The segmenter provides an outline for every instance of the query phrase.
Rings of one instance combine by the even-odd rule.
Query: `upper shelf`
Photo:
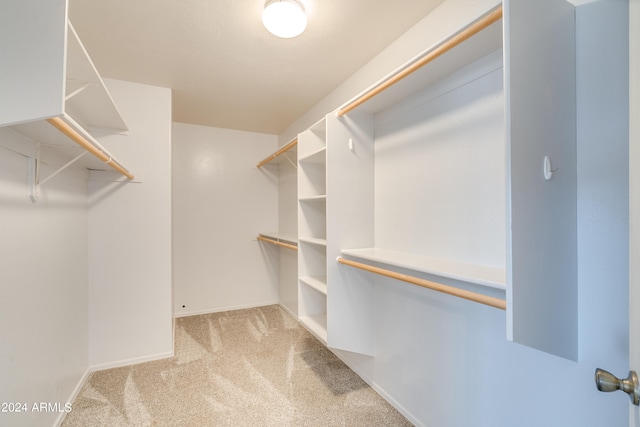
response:
[[[355,109],[373,114],[395,104],[413,93],[427,87],[448,75],[503,47],[502,6],[498,6],[458,32],[440,41],[427,49],[407,63],[403,65],[339,108],[336,113],[339,118]]]
[[[7,5],[7,11],[0,16],[0,37],[13,42],[0,45],[0,57],[12,65],[0,80],[0,92],[8,102],[0,103],[0,126],[8,126],[28,139],[67,158],[72,158],[86,150],[103,159],[97,159],[92,156],[84,156],[75,163],[89,169],[108,170],[118,161],[109,161],[114,158],[89,132],[95,130],[112,133],[122,133],[127,131],[127,127],[111,96],[72,25],[68,22],[66,0],[52,0],[35,9],[26,2],[14,0]],[[33,150],[25,146],[21,151],[26,155]]]

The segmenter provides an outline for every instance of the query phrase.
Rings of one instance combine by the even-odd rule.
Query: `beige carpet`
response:
[[[319,426],[411,426],[409,422],[345,365],[277,305],[181,318],[176,319],[175,342],[175,357],[167,359],[92,373],[73,404],[73,411],[67,415],[62,425],[66,427],[79,426]]]

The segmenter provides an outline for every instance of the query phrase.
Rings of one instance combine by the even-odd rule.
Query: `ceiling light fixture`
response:
[[[304,9],[304,5],[298,0],[266,0],[262,17],[263,24],[268,31],[277,36],[283,38],[292,38],[298,36],[306,29],[307,21]]]

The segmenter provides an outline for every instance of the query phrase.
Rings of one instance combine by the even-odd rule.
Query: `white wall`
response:
[[[26,157],[1,147],[15,142],[33,157],[34,145],[6,128],[0,128],[0,378],[0,402],[20,402],[29,404],[27,413],[0,413],[0,425],[12,426],[33,425],[52,425],[59,414],[55,412],[33,412],[32,405],[37,402],[69,402],[75,388],[87,370],[88,363],[87,244],[87,219],[86,172],[68,169],[43,185],[41,199],[34,204],[28,198]],[[54,169],[45,165],[42,172],[43,177],[48,176]]]
[[[178,316],[278,303],[278,259],[268,255],[272,247],[264,247],[256,239],[259,232],[277,231],[278,222],[278,175],[256,167],[257,163],[277,149],[277,136],[177,123],[173,124],[173,198],[174,312]]]
[[[125,165],[140,179],[141,183],[126,183],[92,180],[89,184],[89,342],[90,364],[96,369],[173,355],[171,237],[171,93],[169,89],[107,79],[107,84],[113,98],[129,128],[128,135],[106,135],[98,138]],[[106,174],[93,174],[95,179]]]
[[[605,395],[596,390],[592,376],[596,367],[605,367],[622,376],[626,376],[628,343],[627,298],[628,244],[627,144],[624,120],[627,36],[625,32],[627,17],[626,2],[595,1],[577,9],[579,161],[579,299],[580,361],[576,363],[508,342],[505,337],[505,312],[444,296],[428,294],[422,289],[387,279],[377,281],[376,309],[377,355],[373,358],[342,352],[338,353],[348,364],[400,408],[418,425],[455,427],[460,426],[627,426],[628,397],[621,393]],[[397,66],[406,59],[443,37],[453,28],[494,5],[494,1],[450,0],[428,16],[297,121],[279,137],[283,142]],[[606,59],[598,57],[605,51]]]

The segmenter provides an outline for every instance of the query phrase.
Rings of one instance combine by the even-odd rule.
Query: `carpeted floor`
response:
[[[181,318],[176,319],[175,342],[175,357],[92,373],[73,404],[73,411],[67,415],[62,425],[66,427],[131,426],[411,426],[409,422],[333,354],[304,329],[287,313],[277,305]]]

